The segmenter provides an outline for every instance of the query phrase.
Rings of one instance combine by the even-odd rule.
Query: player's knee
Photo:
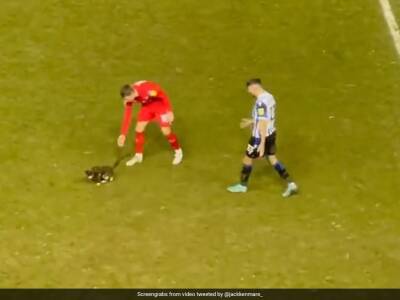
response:
[[[135,131],[139,133],[140,133],[144,132],[147,125],[147,123],[143,122],[138,122],[136,125]]]
[[[168,136],[172,133],[171,127],[161,127],[161,132],[162,130],[163,135]]]
[[[274,164],[278,163],[278,160],[276,156],[274,155],[269,155],[268,157],[268,161],[269,161],[271,165],[276,165]]]
[[[244,165],[252,165],[253,160],[247,156],[244,156],[243,160],[242,161]]]

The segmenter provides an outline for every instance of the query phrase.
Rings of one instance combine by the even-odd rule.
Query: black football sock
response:
[[[246,186],[247,186],[249,178],[251,174],[252,170],[252,165],[243,165],[242,171],[241,172],[240,181],[241,185]]]
[[[274,169],[276,170],[280,177],[290,183],[292,180],[289,175],[285,167],[281,162],[277,162],[274,166],[273,164]]]

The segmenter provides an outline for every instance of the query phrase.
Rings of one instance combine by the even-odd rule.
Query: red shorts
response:
[[[171,125],[168,115],[169,110],[163,103],[159,101],[156,101],[151,103],[143,105],[139,111],[137,120],[140,122],[156,122],[162,127],[166,127]]]

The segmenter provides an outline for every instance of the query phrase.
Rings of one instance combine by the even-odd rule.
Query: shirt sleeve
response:
[[[151,98],[155,98],[159,96],[160,93],[158,89],[149,89],[147,92],[147,97]]]
[[[148,98],[156,98],[161,96],[162,94],[162,92],[161,88],[157,85],[155,84],[153,84],[149,86],[146,92]]]
[[[131,123],[132,111],[133,103],[127,103],[125,106],[125,108],[123,120],[121,126],[121,135],[125,135],[126,136],[129,130]]]

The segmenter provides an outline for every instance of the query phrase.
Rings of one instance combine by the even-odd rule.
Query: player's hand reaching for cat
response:
[[[125,145],[126,137],[125,135],[121,134],[118,138],[117,143],[119,147],[123,147]]]

